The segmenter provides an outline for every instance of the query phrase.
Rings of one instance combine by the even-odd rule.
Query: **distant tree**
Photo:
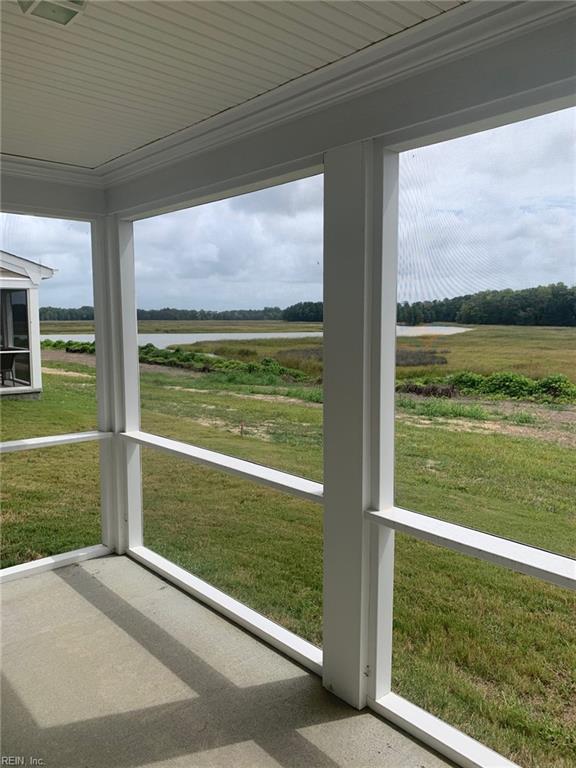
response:
[[[323,318],[323,302],[301,302],[290,306],[283,310],[282,315],[282,319],[286,321],[317,322],[322,322]]]
[[[49,307],[41,307],[39,311],[40,320],[60,321],[67,320],[94,320],[94,309],[90,306],[83,306],[79,308],[60,308],[47,306]]]
[[[462,303],[456,315],[456,321],[460,323],[479,324],[569,326],[576,326],[576,287],[569,287],[561,283],[520,290],[485,291],[466,298]]]
[[[569,287],[562,283],[519,290],[508,289],[497,291],[485,291],[474,294],[439,300],[398,304],[398,322],[410,325],[434,322],[456,322],[464,324],[525,325],[576,326],[576,286]]]

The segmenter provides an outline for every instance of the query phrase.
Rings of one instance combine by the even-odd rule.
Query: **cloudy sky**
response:
[[[576,283],[576,109],[572,109],[402,154],[401,159],[399,300],[414,300],[452,296],[489,288],[519,288],[554,282]],[[320,300],[322,296],[322,176],[142,221],[135,224],[138,306],[144,308],[178,307],[212,309],[282,307],[301,300]],[[82,223],[1,214],[0,248],[57,268],[57,275],[42,285],[41,304],[56,306],[92,305],[89,226]]]

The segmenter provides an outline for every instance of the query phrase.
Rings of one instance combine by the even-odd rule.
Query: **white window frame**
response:
[[[97,359],[98,431],[6,442],[0,448],[5,453],[98,439],[100,446],[102,505],[102,545],[3,570],[0,582],[114,551],[136,559],[323,677],[324,685],[356,708],[370,707],[463,766],[490,768],[514,765],[508,760],[392,692],[391,683],[394,536],[396,529],[433,543],[561,586],[576,589],[576,560],[394,507],[394,385],[398,204],[398,147],[390,148],[378,139],[365,139],[329,151],[324,155],[325,299],[325,462],[324,485],[211,451],[141,431],[133,234],[133,219],[110,214],[91,219]],[[324,505],[324,647],[319,649],[145,547],[143,537],[140,449],[142,445],[249,479]],[[284,181],[264,173],[245,179],[252,190]],[[234,188],[218,190],[218,199],[241,192],[241,180],[236,179]],[[179,208],[204,202],[206,198],[178,202]],[[344,339],[353,359],[339,354]],[[306,176],[306,161],[302,161],[298,176]],[[319,173],[317,163],[307,174]]]
[[[26,292],[28,337],[28,350],[22,354],[28,354],[30,377],[30,384],[23,384],[13,387],[0,387],[0,397],[20,394],[41,392],[42,387],[40,343],[39,308],[38,297],[38,286],[32,285],[30,279],[10,278],[3,279],[2,290],[17,290]]]

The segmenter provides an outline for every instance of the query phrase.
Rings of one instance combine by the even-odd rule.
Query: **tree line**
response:
[[[397,319],[400,324],[414,325],[443,322],[475,325],[484,324],[507,325],[556,326],[576,326],[576,286],[568,287],[563,282],[544,286],[518,290],[509,289],[484,291],[457,297],[410,303],[405,301],[397,305]],[[323,302],[301,302],[285,309],[282,314],[282,319],[289,321],[299,321],[318,322],[323,320]]]
[[[453,322],[463,324],[524,325],[537,326],[576,326],[576,286],[568,287],[563,282],[544,286],[518,290],[508,289],[496,291],[486,291],[447,299],[409,303],[405,302],[398,305],[398,322],[410,325],[439,322]]]
[[[227,321],[238,320],[282,320],[282,309],[278,307],[266,307],[262,309],[213,311],[213,310],[180,309],[168,308],[146,310],[137,308],[137,319],[142,320],[223,320]],[[94,320],[94,309],[91,305],[78,308],[62,308],[49,306],[40,308],[40,321],[57,321]]]
[[[519,290],[508,289],[496,291],[488,291],[438,300],[398,303],[398,323],[410,325],[443,322],[478,325],[478,324],[552,326],[576,326],[576,286],[568,287],[563,282]],[[307,322],[323,322],[323,302],[300,302],[283,309],[269,306],[259,310],[229,310],[221,311],[167,308],[155,310],[137,309],[138,320],[277,320]],[[79,308],[66,308],[40,307],[40,321],[79,320],[94,320],[94,307],[84,306]]]

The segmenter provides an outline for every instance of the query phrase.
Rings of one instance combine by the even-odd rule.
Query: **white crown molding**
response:
[[[288,122],[448,62],[576,13],[576,6],[571,2],[548,0],[529,2],[511,2],[472,0],[463,5],[386,39],[352,55],[206,120],[92,169],[3,155],[1,161],[2,174],[101,189],[144,175],[158,168],[176,163],[183,159],[226,145],[275,125]]]
[[[92,188],[96,187],[103,188],[105,184],[104,180],[92,169],[35,159],[15,156],[6,154],[0,154],[0,170],[3,176],[13,176],[41,181],[58,182]]]

